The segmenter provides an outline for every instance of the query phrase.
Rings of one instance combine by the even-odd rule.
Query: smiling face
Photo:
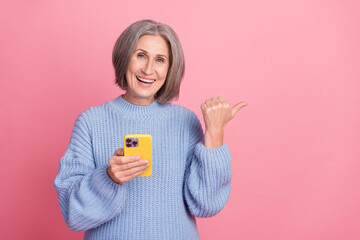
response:
[[[169,48],[167,43],[161,36],[145,35],[140,37],[135,48],[135,50],[132,56],[126,73],[127,89],[123,97],[124,99],[133,104],[138,105],[150,105],[155,99],[155,95],[159,89],[163,86],[166,78],[169,66]]]

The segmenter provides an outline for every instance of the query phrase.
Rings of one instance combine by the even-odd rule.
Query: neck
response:
[[[128,95],[126,91],[126,93],[123,96],[122,95],[123,99],[132,104],[142,106],[150,105],[155,101],[155,97],[151,98],[134,98]]]

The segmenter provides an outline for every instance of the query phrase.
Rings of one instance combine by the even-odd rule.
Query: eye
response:
[[[141,53],[139,53],[137,54],[138,58],[142,58],[140,59],[145,58],[145,54]]]
[[[163,63],[164,61],[164,59],[162,58],[158,58],[156,61],[160,63]]]

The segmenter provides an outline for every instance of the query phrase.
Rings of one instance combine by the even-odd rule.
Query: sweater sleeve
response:
[[[108,164],[101,165],[96,167],[94,162],[93,155],[90,128],[87,114],[84,112],[78,118],[75,123],[71,138],[66,153],[61,159],[59,165],[59,170],[54,182],[54,186],[57,192],[62,214],[69,228],[76,231],[82,231],[99,226],[113,218],[119,213],[124,205],[126,194],[125,186],[119,185],[112,181],[107,172]]]
[[[203,132],[199,121],[194,114],[191,121],[189,145],[189,150],[185,175],[184,195],[186,203],[191,214],[197,217],[209,217],[218,213],[225,205],[230,195],[231,181],[232,174],[231,171],[231,155],[228,147],[224,142],[221,147],[212,149],[210,148],[206,148],[203,144]]]

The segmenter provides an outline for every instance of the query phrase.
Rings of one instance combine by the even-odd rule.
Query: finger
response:
[[[223,96],[220,96],[217,98],[220,103],[221,103],[223,107],[227,108],[231,108],[230,104],[228,102]]]
[[[124,154],[124,149],[122,148],[117,149],[114,153],[114,155],[119,156],[123,156]]]
[[[213,105],[213,103],[211,99],[207,99],[205,102],[206,106],[208,107],[212,107]]]
[[[119,181],[120,179],[120,184],[125,183],[123,182],[127,182],[140,175],[143,173],[145,173],[143,172],[147,169],[142,169],[144,170],[141,170],[131,175],[124,177],[120,178]]]
[[[146,166],[142,166],[128,169],[128,170],[121,172],[122,177],[126,177],[134,175],[140,174],[145,171],[148,167],[147,164]]]
[[[217,105],[219,102],[220,101],[216,98],[211,98],[211,101],[213,105]]]
[[[218,96],[217,99],[221,102],[223,103],[226,102],[228,101],[222,96]]]
[[[204,103],[202,103],[200,107],[203,113],[204,111],[205,113],[205,111],[207,107],[208,106]]]
[[[231,118],[235,117],[235,116],[240,110],[242,108],[247,105],[245,102],[241,102],[232,107],[231,112]]]
[[[113,155],[109,160],[109,164],[111,165],[112,164],[120,165],[129,163],[138,161],[140,160],[140,156],[139,155],[123,156],[117,156]]]
[[[226,103],[221,101],[217,98],[212,98],[213,107],[219,108],[223,108],[224,107]]]
[[[133,168],[140,167],[148,167],[149,165],[149,164],[148,160],[144,159],[142,159],[140,160],[135,162],[131,162],[124,164],[120,165],[117,169],[117,170],[122,171],[128,170]]]

